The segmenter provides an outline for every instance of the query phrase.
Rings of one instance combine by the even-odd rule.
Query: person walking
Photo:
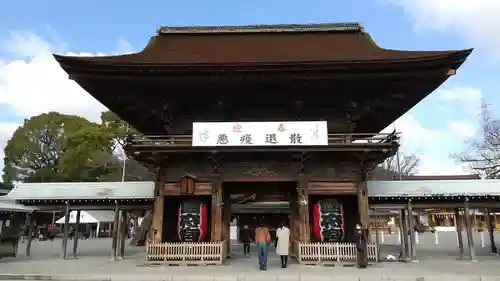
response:
[[[250,243],[252,242],[251,235],[250,236],[248,225],[244,225],[241,238],[240,239],[243,246],[244,255],[248,257],[250,256]]]
[[[258,254],[259,266],[260,270],[267,270],[267,261],[268,253],[267,249],[268,245],[270,242],[270,234],[268,228],[263,226],[263,224],[260,225],[260,226],[255,229],[255,239],[257,246],[258,250]]]
[[[282,268],[286,268],[287,267],[289,251],[290,241],[290,231],[288,227],[283,223],[276,231],[277,243],[276,251],[277,253],[280,257],[281,262],[281,266]]]

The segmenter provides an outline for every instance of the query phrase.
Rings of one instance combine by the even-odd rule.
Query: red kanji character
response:
[[[279,131],[277,132],[285,132],[286,130],[283,124],[281,123],[280,123],[277,130]]]
[[[237,133],[241,133],[242,126],[240,125],[242,124],[237,124],[233,125],[233,132]]]

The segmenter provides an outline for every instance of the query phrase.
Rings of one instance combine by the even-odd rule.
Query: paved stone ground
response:
[[[23,244],[20,245],[20,256],[14,259],[0,259],[0,280],[12,279],[12,275],[21,275],[32,274],[31,278],[47,278],[67,280],[148,280],[249,280],[309,280],[313,281],[322,280],[429,280],[451,280],[455,281],[468,280],[500,280],[500,258],[489,254],[480,247],[479,262],[457,261],[458,252],[455,247],[454,243],[450,243],[451,249],[442,245],[437,247],[431,243],[424,242],[426,238],[421,237],[421,242],[419,252],[421,257],[419,263],[382,263],[374,265],[365,270],[347,267],[304,266],[292,263],[288,269],[279,268],[279,258],[272,252],[270,253],[269,270],[265,272],[258,272],[256,257],[244,258],[242,254],[242,246],[234,245],[234,257],[231,266],[193,267],[152,266],[146,262],[143,248],[126,246],[126,259],[122,261],[110,261],[111,239],[88,240],[80,241],[80,251],[77,259],[60,260],[61,240],[40,242],[34,241],[32,249],[32,255],[29,259],[23,256]],[[70,243],[68,253],[71,258],[72,243]],[[450,240],[453,236],[450,232],[450,236],[442,241]],[[390,244],[383,247],[390,248]],[[385,241],[390,242],[389,238]]]
[[[437,233],[438,237],[436,241],[436,235],[431,233],[424,233],[419,235],[418,242],[416,246],[417,258],[421,260],[448,259],[457,259],[459,256],[458,244],[455,232],[441,232]],[[483,232],[484,248],[481,244],[481,233],[475,232],[473,234],[475,244],[475,248],[478,260],[491,259],[491,248],[489,240],[489,235],[487,232]],[[391,235],[384,235],[381,252],[382,256],[385,256],[390,253],[393,254],[399,254],[400,249],[398,236],[400,235],[396,233]],[[497,247],[500,247],[500,232],[495,232],[495,239]],[[468,254],[467,242],[465,233],[463,233],[463,239],[465,254]]]

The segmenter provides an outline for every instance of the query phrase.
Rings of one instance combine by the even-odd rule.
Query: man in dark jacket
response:
[[[366,268],[368,264],[367,249],[367,230],[363,229],[361,223],[357,223],[359,224],[356,224],[355,235],[356,247],[357,251],[356,260],[356,264],[358,268]]]
[[[246,256],[250,256],[250,244],[252,241],[251,237],[251,233],[250,233],[247,225],[245,225],[243,229],[242,234],[240,238],[241,242],[243,245],[244,255]]]

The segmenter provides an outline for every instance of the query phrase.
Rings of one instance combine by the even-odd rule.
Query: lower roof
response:
[[[17,201],[36,200],[122,200],[145,199],[154,199],[154,182],[61,182],[59,183],[18,183],[4,198]]]
[[[400,181],[370,181],[367,183],[368,195],[371,198],[402,198],[443,197],[492,196],[500,196],[500,180],[411,180],[407,181],[404,180]]]
[[[31,207],[23,205],[24,204],[17,203],[13,200],[9,198],[6,197],[8,196],[0,196],[0,212],[15,213],[30,213],[34,211],[35,209]]]
[[[13,190],[7,195],[0,197],[0,212],[2,204],[6,207],[16,207],[15,201],[40,200],[121,200],[144,199],[154,199],[154,182],[73,182],[69,183],[23,183],[17,184]],[[400,181],[367,181],[368,196],[371,198],[408,198],[417,197],[478,196],[500,196],[500,180],[415,180],[407,181],[404,180]],[[28,207],[27,211],[32,210]]]

